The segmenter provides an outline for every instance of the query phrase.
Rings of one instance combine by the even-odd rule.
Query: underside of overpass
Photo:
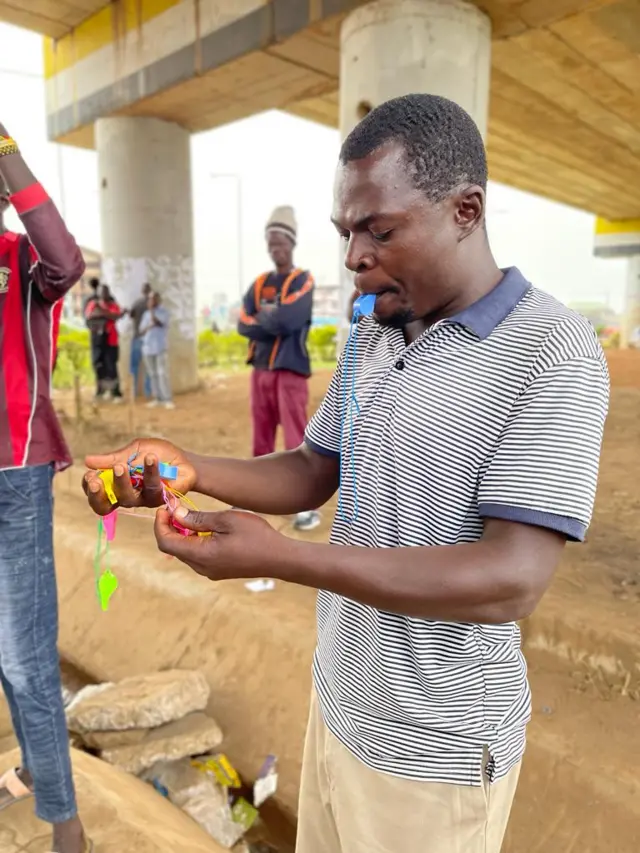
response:
[[[0,0],[0,17],[51,36],[45,47],[50,138],[75,145],[94,147],[94,120],[105,115],[151,116],[174,122],[191,131],[203,131],[269,108],[278,108],[333,126],[339,126],[340,27],[346,15],[362,3],[343,0],[117,0],[107,5],[101,0]],[[492,179],[588,210],[612,220],[640,217],[640,200],[631,190],[640,175],[640,2],[636,0],[476,0],[475,4],[491,19],[491,82],[487,139]]]
[[[487,141],[490,178],[598,214],[595,253],[630,257],[623,340],[640,339],[640,196],[634,191],[640,172],[640,0],[259,0],[79,0],[0,0],[0,17],[48,34],[44,47],[48,133],[55,141],[98,149],[103,258],[102,275],[122,304],[131,304],[143,282],[150,282],[170,309],[173,389],[185,390],[197,384],[189,135],[270,109],[280,109],[338,128],[344,137],[371,107],[403,93],[427,92],[451,98],[470,112]],[[345,307],[354,284],[344,268],[340,274]]]

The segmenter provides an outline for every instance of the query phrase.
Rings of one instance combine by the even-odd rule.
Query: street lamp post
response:
[[[224,179],[234,181],[236,192],[237,252],[238,295],[241,302],[244,294],[243,247],[243,241],[242,237],[243,229],[242,179],[238,174],[232,173],[211,173],[210,176],[213,180],[219,180]]]

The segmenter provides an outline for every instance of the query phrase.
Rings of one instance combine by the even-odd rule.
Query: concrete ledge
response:
[[[149,785],[87,754],[73,750],[72,758],[80,812],[86,827],[99,853],[177,853],[183,851],[190,853],[225,853],[225,849],[218,844],[187,815],[161,796]],[[0,825],[0,852],[5,853],[19,853],[25,851],[48,850],[50,842],[50,827],[36,819],[33,813],[33,800],[27,800],[2,813]],[[19,763],[18,751],[0,756],[0,773]]]

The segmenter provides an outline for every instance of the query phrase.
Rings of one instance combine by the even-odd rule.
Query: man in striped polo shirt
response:
[[[284,514],[321,504],[339,489],[338,509],[329,545],[290,541],[250,513],[176,513],[183,525],[217,534],[207,538],[179,536],[165,510],[159,511],[155,529],[159,547],[209,578],[270,576],[320,589],[313,694],[302,773],[297,853],[499,853],[520,771],[531,702],[517,621],[531,614],[550,582],[567,540],[583,540],[591,517],[608,396],[608,374],[602,351],[589,323],[528,282],[517,269],[499,270],[492,256],[485,227],[486,159],[482,139],[472,119],[452,101],[430,95],[410,95],[387,102],[368,114],[344,142],[337,173],[333,222],[347,243],[346,261],[359,292],[375,300],[374,315],[361,318],[300,449],[251,461],[201,458],[159,442],[137,442],[113,455],[87,459],[91,469],[117,464],[118,495],[123,505],[157,504],[161,498],[156,460],[165,456],[179,465],[178,489],[192,489],[258,513]],[[147,457],[145,490],[133,492],[123,467],[133,449]],[[99,478],[91,471],[84,482],[94,509],[110,510]]]
[[[90,848],[77,812],[57,650],[58,612],[53,545],[53,507],[52,480],[54,472],[71,465],[71,458],[49,396],[62,298],[84,273],[83,256],[55,207],[22,158],[16,145],[0,124],[0,685],[6,698],[22,756],[22,767],[8,771],[0,779],[0,812],[17,801],[35,795],[36,815],[53,826],[53,849],[57,853],[82,853]],[[1,216],[12,203],[27,233],[23,236],[5,229]]]

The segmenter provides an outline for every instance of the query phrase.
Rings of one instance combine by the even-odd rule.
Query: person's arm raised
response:
[[[10,193],[10,199],[27,233],[29,244],[30,277],[46,302],[54,303],[65,296],[81,277],[85,269],[85,263],[79,247],[67,228],[55,205],[17,150],[0,158],[0,174]],[[0,123],[0,137],[4,138],[6,144],[13,143],[4,126]]]

